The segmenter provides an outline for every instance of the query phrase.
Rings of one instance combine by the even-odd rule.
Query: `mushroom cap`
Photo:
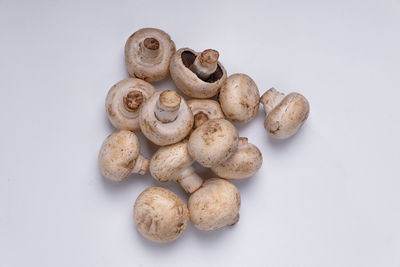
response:
[[[239,219],[239,211],[241,203],[240,193],[239,192],[235,185],[223,179],[217,178],[213,178],[205,181],[201,188],[200,188],[191,195],[188,202],[188,206],[191,220],[195,227],[201,230],[215,230],[224,226],[235,224]]]
[[[310,108],[307,99],[299,93],[291,93],[286,96],[283,99],[277,106],[268,113],[264,121],[264,126],[267,131],[273,136],[279,139],[283,139],[288,138],[295,134],[300,128],[304,123],[308,117]]]
[[[152,176],[157,180],[161,182],[167,182],[177,177],[182,170],[191,165],[194,161],[188,152],[187,139],[178,143],[166,146],[159,148],[153,156],[150,163],[150,171]]]
[[[175,45],[168,34],[159,29],[151,28],[144,28],[137,31],[130,36],[125,45],[125,61],[129,74],[133,76],[149,82],[158,81],[169,75],[169,64],[172,56],[176,50]],[[153,38],[158,41],[159,45],[158,47],[159,53],[151,62],[144,62],[142,56],[141,48],[140,44],[147,38]]]
[[[170,190],[159,187],[152,187],[143,191],[138,197],[134,205],[134,220],[138,231],[146,238],[152,241],[162,243],[170,242],[178,238],[187,228],[189,221],[189,212],[187,207],[183,200]]]
[[[160,95],[164,91],[158,91],[153,94],[142,106],[140,110],[139,119],[140,127],[142,132],[149,140],[155,144],[162,146],[176,143],[182,140],[187,136],[191,129],[193,125],[194,120],[193,115],[190,109],[187,105],[185,100],[182,97],[180,104],[177,118],[173,121],[168,123],[164,123],[160,121],[156,118],[155,111],[157,101]]]
[[[238,133],[235,127],[229,121],[222,119],[215,119],[213,120],[209,120],[193,131],[189,139],[188,146],[189,154],[200,164],[205,167],[211,167],[221,163],[228,159],[236,150],[238,145]]]
[[[119,129],[135,131],[135,132],[140,131],[139,120],[139,109],[142,104],[154,93],[154,88],[151,84],[144,81],[140,79],[134,78],[128,78],[119,82],[112,87],[109,91],[107,95],[106,102],[106,107],[107,115],[110,121],[115,128]],[[134,109],[127,108],[125,103],[127,99],[131,101],[136,101],[135,105],[138,107]],[[131,98],[132,93],[136,94],[134,93],[138,92],[136,99],[134,94]]]
[[[121,181],[128,177],[132,172],[140,152],[140,144],[137,137],[133,132],[126,130],[119,130],[108,136],[103,143],[100,150],[98,159],[99,165],[100,170],[103,176],[110,180],[115,181]]]
[[[251,176],[257,172],[260,168],[262,164],[262,154],[258,148],[254,145],[247,142],[247,138],[239,137],[239,143],[238,148],[234,154],[228,159],[224,162],[212,167],[211,169],[214,173],[220,177],[227,179],[240,179],[247,178]]]
[[[255,83],[248,75],[244,74],[234,74],[229,76],[220,89],[219,100],[222,109],[227,119],[228,119],[234,122],[238,122],[243,123],[248,122],[255,118],[259,108],[259,100],[260,96],[259,91]]]
[[[197,98],[209,98],[215,96],[218,92],[221,86],[226,79],[227,76],[226,71],[222,64],[218,61],[216,70],[210,77],[207,81],[200,79],[190,68],[194,61],[196,57],[199,53],[189,48],[181,48],[175,53],[171,59],[170,66],[169,68],[171,76],[176,86],[184,93],[189,96]]]
[[[207,120],[216,119],[223,119],[225,118],[224,113],[223,113],[219,103],[216,101],[209,99],[191,99],[187,101],[187,103],[193,114],[195,120],[195,124],[194,127],[196,128],[198,127]],[[195,125],[198,124],[200,125]]]

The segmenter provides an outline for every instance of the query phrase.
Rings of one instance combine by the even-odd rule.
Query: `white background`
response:
[[[308,1],[282,0],[234,3],[230,1],[22,1],[0,0],[0,114],[2,129],[0,133],[0,267],[27,266],[189,266],[370,267],[400,267],[400,106],[400,0],[368,1],[364,0]],[[219,50],[221,60],[229,74],[240,72],[250,75],[256,81],[261,93],[273,86],[286,93],[297,91],[305,95],[312,106],[309,119],[299,133],[289,140],[278,142],[269,138],[263,128],[264,115],[261,108],[255,120],[246,125],[238,125],[241,134],[259,147],[265,157],[262,169],[250,179],[235,182],[242,195],[241,219],[237,225],[212,232],[202,232],[191,226],[176,242],[161,245],[145,240],[135,229],[132,218],[132,208],[137,195],[147,187],[161,185],[148,175],[139,177],[134,175],[122,183],[111,183],[100,176],[97,165],[97,155],[103,139],[114,130],[107,119],[104,106],[105,95],[113,84],[128,76],[124,66],[123,47],[130,34],[143,27],[158,27],[169,33],[178,48],[190,47],[196,50],[211,48]],[[157,149],[140,135],[143,153],[149,157]],[[171,181],[166,186],[187,200],[181,188]],[[174,88],[172,82],[168,80],[154,85],[158,89]],[[203,178],[210,178],[213,174],[197,166]]]

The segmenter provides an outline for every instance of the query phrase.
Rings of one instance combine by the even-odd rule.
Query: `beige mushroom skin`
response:
[[[212,167],[225,161],[237,150],[238,144],[238,133],[236,129],[229,121],[222,119],[212,119],[214,120],[209,120],[193,131],[189,138],[188,147],[189,154],[200,164],[205,167]]]
[[[217,51],[208,49],[199,54],[190,48],[182,48],[175,53],[171,59],[169,68],[171,76],[176,86],[186,95],[196,98],[209,98],[216,95],[227,76],[226,71],[223,66],[218,60],[219,55]]]
[[[194,124],[193,128],[195,129],[202,125],[202,124],[208,120],[215,119],[223,119],[225,118],[224,113],[223,113],[219,103],[216,101],[208,99],[192,99],[187,101],[187,103],[193,114],[194,118]]]
[[[299,93],[291,93],[286,96],[282,93],[273,88],[271,88],[261,96],[260,101],[264,106],[266,117],[264,121],[264,126],[267,132],[272,136],[279,139],[285,139],[294,135],[302,126],[308,117],[310,108],[307,99]]]
[[[194,161],[188,152],[187,144],[187,140],[184,140],[176,144],[166,146],[159,148],[153,156],[150,162],[150,172],[153,178],[161,182],[166,182],[173,180],[182,186],[187,193],[191,193],[198,189],[203,184],[203,179],[195,173],[195,169],[191,166]]]
[[[189,212],[185,203],[173,192],[167,189],[159,187],[153,187],[145,190],[138,196],[134,205],[134,220],[138,231],[146,238],[154,242],[165,243],[173,241],[183,234],[187,227],[189,222]]]
[[[239,192],[235,185],[223,179],[217,178],[213,178],[205,181],[201,188],[194,192],[189,198],[188,205],[191,221],[195,227],[201,230],[215,230],[228,225],[234,225],[239,219],[239,211],[241,203],[240,193]]]
[[[98,159],[100,171],[105,178],[114,181],[121,181],[127,178],[132,173],[137,173],[143,175],[147,172],[150,162],[149,160],[140,155],[140,143],[135,133],[127,130],[119,130],[108,136],[103,143],[100,150]]]
[[[152,85],[140,79],[134,78],[127,78],[114,85],[109,91],[106,100],[106,109],[107,115],[110,121],[115,128],[125,130],[130,130],[135,132],[140,131],[139,120],[139,110],[141,105],[154,93],[154,89]]]
[[[142,106],[139,113],[139,122],[142,133],[152,142],[160,146],[170,145],[178,142],[184,139],[188,134],[193,126],[194,121],[193,114],[183,98],[174,91],[168,90],[160,91],[153,94]]]
[[[263,160],[261,151],[254,145],[250,143],[248,143],[248,139],[240,136],[238,148],[234,154],[228,159],[226,161],[212,167],[211,170],[217,175],[222,178],[229,179],[242,179],[247,178],[251,176],[257,172],[260,168]]]
[[[130,75],[144,80],[148,82],[158,81],[164,79],[169,73],[169,63],[176,49],[174,44],[169,35],[160,29],[150,28],[144,28],[137,31],[129,37],[125,45],[125,62]]]
[[[259,91],[255,83],[248,75],[244,74],[234,74],[229,76],[220,89],[219,100],[222,109],[227,119],[228,119],[234,122],[245,123],[250,121],[254,119],[258,111],[259,107],[259,100],[260,96]]]

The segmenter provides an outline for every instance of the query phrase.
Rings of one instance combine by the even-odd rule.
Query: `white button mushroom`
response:
[[[212,120],[209,120],[193,131],[189,138],[188,147],[190,155],[200,164],[205,167],[212,167],[225,161],[237,150],[238,144],[238,133],[235,127],[229,121],[222,119],[216,119]]]
[[[210,49],[205,50],[201,53],[198,53],[191,49],[187,48],[181,48],[173,56],[170,63],[170,69],[171,77],[178,88],[184,93],[189,96],[197,98],[209,98],[215,96],[223,83],[226,79],[226,71],[222,65],[218,60],[219,55],[217,51]]]
[[[214,173],[225,179],[241,179],[249,177],[259,170],[262,164],[262,155],[259,149],[255,145],[248,143],[248,138],[239,138],[237,131],[231,123],[223,119],[208,120],[198,128],[193,131],[189,138],[188,149],[190,156],[203,166],[211,168]]]
[[[189,213],[186,204],[174,193],[168,189],[157,187],[153,187],[145,190],[138,196],[134,205],[134,220],[138,231],[146,238],[152,241],[162,243],[170,242],[178,238],[187,228],[189,220]]]
[[[137,137],[133,132],[125,130],[120,130],[108,136],[103,143],[100,150],[98,159],[100,171],[105,178],[114,181],[121,181],[127,178],[132,173],[137,173],[143,175],[146,173],[149,167],[149,160],[140,155],[140,144]]]
[[[270,135],[279,139],[285,139],[290,137],[296,133],[301,127],[308,117],[309,113],[309,103],[305,97],[298,93],[291,93],[286,96],[282,93],[273,88],[271,88],[262,95],[260,101],[264,106],[266,117],[264,121],[264,126],[266,130]]]
[[[200,126],[206,121],[213,119],[224,119],[225,117],[218,102],[213,100],[207,99],[192,99],[187,101],[187,103],[191,110],[193,114],[194,118],[194,129],[198,128]]]
[[[193,223],[199,230],[214,230],[224,226],[236,223],[239,218],[240,198],[239,192],[234,185],[221,179],[217,178],[210,179],[203,183],[203,179],[195,173],[195,169],[191,166],[194,161],[188,152],[187,139],[182,142],[160,148],[153,156],[150,163],[150,174],[157,180],[161,182],[166,182],[173,180],[181,185],[187,193],[192,194],[189,199],[189,209]]]
[[[127,78],[114,85],[109,91],[106,100],[106,109],[109,120],[115,128],[134,131],[140,131],[139,120],[139,110],[141,105],[154,93],[154,89],[152,85],[140,79],[134,78]]]
[[[150,162],[150,173],[155,179],[161,182],[166,182],[173,180],[181,185],[187,193],[191,193],[198,189],[202,185],[203,181],[195,172],[194,168],[191,166],[194,161],[188,152],[187,145],[187,140],[184,140],[179,143],[159,148],[157,152],[153,156]]]
[[[175,45],[168,34],[159,29],[151,28],[143,28],[131,35],[127,41],[125,47],[125,60],[128,72],[131,75],[149,82],[158,81],[166,77],[169,73],[169,64],[172,56],[176,50]]]
[[[193,126],[194,120],[193,115],[186,103],[185,100],[174,91],[170,90],[155,92],[141,107],[139,117],[139,121],[142,132],[150,141],[158,145],[162,146],[176,143],[184,139],[188,134]]]
[[[228,119],[234,122],[238,122],[243,123],[248,122],[255,118],[259,108],[259,100],[260,96],[259,91],[255,83],[248,75],[244,74],[234,74],[229,76],[220,89],[219,100],[222,109],[227,119]]]
[[[257,172],[260,168],[262,164],[262,154],[258,148],[254,144],[248,143],[248,139],[244,137],[240,137],[239,140],[238,148],[234,154],[229,158],[225,161],[219,164],[213,166],[211,169],[214,173],[223,178],[228,179],[240,179],[247,178],[251,176]]]
[[[235,185],[223,179],[213,178],[205,181],[201,188],[200,188],[191,195],[188,202],[188,206],[191,220],[195,227],[201,230],[215,230],[224,226],[233,225],[239,220],[239,211],[241,203],[240,193],[239,192]]]

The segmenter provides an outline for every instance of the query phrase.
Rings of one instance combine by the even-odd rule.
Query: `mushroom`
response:
[[[189,138],[188,147],[189,154],[200,164],[205,167],[211,167],[224,162],[237,150],[238,144],[238,133],[235,127],[229,121],[222,119],[215,119],[211,120],[208,120],[192,132]]]
[[[210,49],[205,50],[200,54],[189,48],[181,48],[173,56],[171,60],[169,70],[170,68],[171,77],[178,88],[184,93],[189,96],[197,98],[209,98],[215,96],[223,83],[226,79],[226,71],[222,65],[218,60],[219,54],[217,51]]]
[[[188,149],[190,156],[200,164],[205,167],[211,168],[214,173],[223,178],[228,179],[241,179],[249,177],[260,169],[262,162],[262,155],[258,148],[254,145],[249,143],[247,138],[239,138],[237,131],[233,125],[229,121],[222,119],[213,119],[205,122],[198,128],[193,131],[189,138],[188,145]]]
[[[260,96],[259,91],[255,83],[248,75],[244,74],[234,74],[229,76],[220,89],[219,100],[222,109],[227,119],[228,119],[234,122],[238,122],[243,123],[248,122],[254,119],[258,111],[259,107],[259,100]]]
[[[183,200],[170,190],[159,187],[153,187],[145,190],[139,195],[134,204],[134,220],[138,231],[146,238],[154,242],[165,243],[173,241],[183,234],[187,227],[189,222],[189,212],[187,207]]]
[[[195,169],[191,166],[194,161],[188,152],[187,139],[179,143],[159,148],[159,149],[153,156],[150,162],[150,174],[157,180],[161,182],[166,182],[173,180],[182,186],[186,192],[190,194],[189,203],[192,203],[189,209],[193,223],[199,230],[214,230],[218,228],[236,223],[239,218],[240,198],[239,192],[234,185],[218,178],[210,179],[203,183],[203,179],[195,173]]]
[[[261,96],[260,101],[263,104],[266,115],[264,122],[264,126],[267,132],[274,137],[280,139],[285,139],[290,137],[296,133],[304,123],[308,117],[310,108],[307,99],[300,94],[294,92],[287,95],[286,96],[282,93],[273,88],[271,88]]]
[[[194,126],[193,128],[195,129],[202,125],[205,121],[212,119],[223,119],[225,118],[224,114],[221,109],[220,104],[216,101],[208,99],[192,99],[187,101],[187,103],[191,110],[193,114],[194,118]]]
[[[153,94],[141,107],[139,115],[139,121],[142,132],[149,140],[155,144],[162,146],[176,143],[184,139],[190,131],[193,125],[194,120],[193,115],[183,98],[173,90],[166,90],[164,91],[159,91]]]
[[[235,153],[228,159],[224,162],[213,166],[211,169],[214,173],[220,177],[227,179],[240,179],[247,178],[251,176],[257,172],[260,168],[262,164],[262,155],[259,149],[255,145],[248,143],[248,139],[244,137],[239,137],[238,147]]]
[[[239,192],[235,185],[223,179],[217,178],[212,178],[205,181],[202,186],[190,196],[188,203],[190,218],[195,227],[201,230],[215,230],[224,226],[233,225],[239,220],[239,211],[241,203],[240,193]]]
[[[140,131],[139,120],[139,110],[141,105],[154,93],[154,89],[152,85],[140,79],[134,78],[127,78],[114,85],[109,91],[106,100],[106,109],[108,117],[113,126],[118,129],[130,130],[135,132]]]
[[[184,140],[178,143],[159,148],[157,152],[153,156],[150,162],[150,173],[155,179],[161,182],[166,182],[173,180],[182,186],[186,192],[190,194],[199,188],[203,182],[202,178],[196,174],[194,168],[191,166],[194,161],[188,152],[187,144],[187,140]]]
[[[162,80],[164,78],[169,75],[169,65],[171,58],[176,50],[175,45],[168,34],[159,29],[151,28],[144,28],[137,31],[130,36],[125,45],[125,62],[130,75],[144,80],[150,82]]]
[[[140,155],[140,144],[137,137],[133,132],[126,130],[119,130],[108,136],[103,143],[100,150],[98,158],[99,166],[102,175],[106,178],[113,181],[121,181],[127,178],[132,173],[137,173],[143,175],[146,173],[149,167],[149,160]]]

